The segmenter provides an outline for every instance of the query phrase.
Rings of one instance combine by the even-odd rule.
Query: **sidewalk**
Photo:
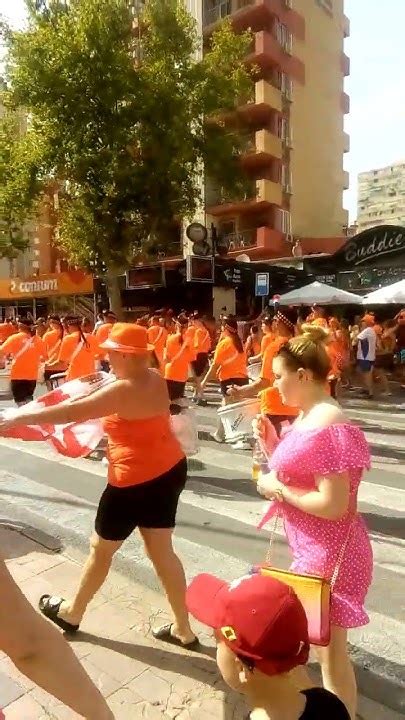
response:
[[[167,618],[163,596],[113,571],[102,591],[92,604],[83,624],[83,631],[70,641],[75,652],[108,701],[118,720],[243,720],[246,716],[246,708],[242,699],[227,689],[219,678],[214,659],[214,643],[204,627],[194,624],[202,644],[200,653],[189,653],[154,641],[150,633],[151,626],[164,623]],[[15,579],[34,607],[42,593],[70,594],[78,579],[83,558],[77,550],[69,548],[62,554],[54,553],[17,532],[0,528],[0,548]],[[5,711],[6,720],[73,720],[79,717],[24,678],[5,655],[0,655],[0,705]],[[398,720],[401,716],[361,698],[360,711],[363,720]]]

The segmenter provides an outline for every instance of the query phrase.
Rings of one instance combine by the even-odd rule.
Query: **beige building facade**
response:
[[[359,174],[358,179],[358,212],[357,223],[359,232],[380,225],[396,225],[405,226],[405,160],[382,168],[373,170]]]
[[[348,188],[349,178],[344,169],[344,154],[349,151],[349,137],[344,131],[344,117],[349,111],[349,99],[344,90],[344,79],[350,72],[349,58],[344,54],[344,39],[350,35],[349,19],[344,15],[343,0],[203,0],[203,41],[208,42],[211,33],[223,18],[229,17],[236,32],[250,28],[254,35],[251,55],[247,58],[258,70],[254,96],[237,111],[252,139],[251,146],[243,161],[252,186],[251,196],[232,202],[222,194],[220,189],[206,185],[206,223],[214,222],[220,234],[229,238],[230,253],[246,253],[253,259],[277,257],[290,255],[295,239],[300,238],[304,250],[315,251],[329,250],[328,242],[344,236],[348,222],[348,213],[343,208],[343,191]]]

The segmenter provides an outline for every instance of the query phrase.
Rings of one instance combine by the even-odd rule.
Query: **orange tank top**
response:
[[[185,457],[177,439],[172,431],[169,414],[152,417],[133,420],[123,419],[116,415],[106,417],[103,421],[103,426],[108,438],[108,483],[114,486],[125,487],[141,484],[152,480],[167,472]]]

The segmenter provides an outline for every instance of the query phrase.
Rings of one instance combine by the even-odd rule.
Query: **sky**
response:
[[[351,59],[351,73],[345,82],[345,89],[351,97],[351,111],[345,121],[345,128],[351,138],[351,152],[345,156],[344,166],[350,173],[350,189],[345,193],[344,204],[349,209],[351,221],[356,218],[357,189],[357,173],[405,159],[405,84],[403,80],[405,65],[404,29],[405,25],[405,0],[345,0],[345,12],[351,20],[351,37],[345,41],[345,51]],[[24,21],[24,0],[0,0],[0,12],[18,26]]]

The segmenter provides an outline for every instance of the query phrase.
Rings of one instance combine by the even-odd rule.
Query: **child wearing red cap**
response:
[[[271,577],[255,574],[240,578],[229,585],[215,577],[204,574],[195,578],[188,589],[186,600],[189,612],[201,622],[214,629],[217,642],[217,663],[225,682],[233,689],[246,695],[251,706],[250,720],[349,720],[349,715],[343,703],[335,695],[324,689],[316,687],[300,692],[294,680],[292,670],[307,663],[309,651],[308,628],[304,610],[294,591],[287,585]]]

